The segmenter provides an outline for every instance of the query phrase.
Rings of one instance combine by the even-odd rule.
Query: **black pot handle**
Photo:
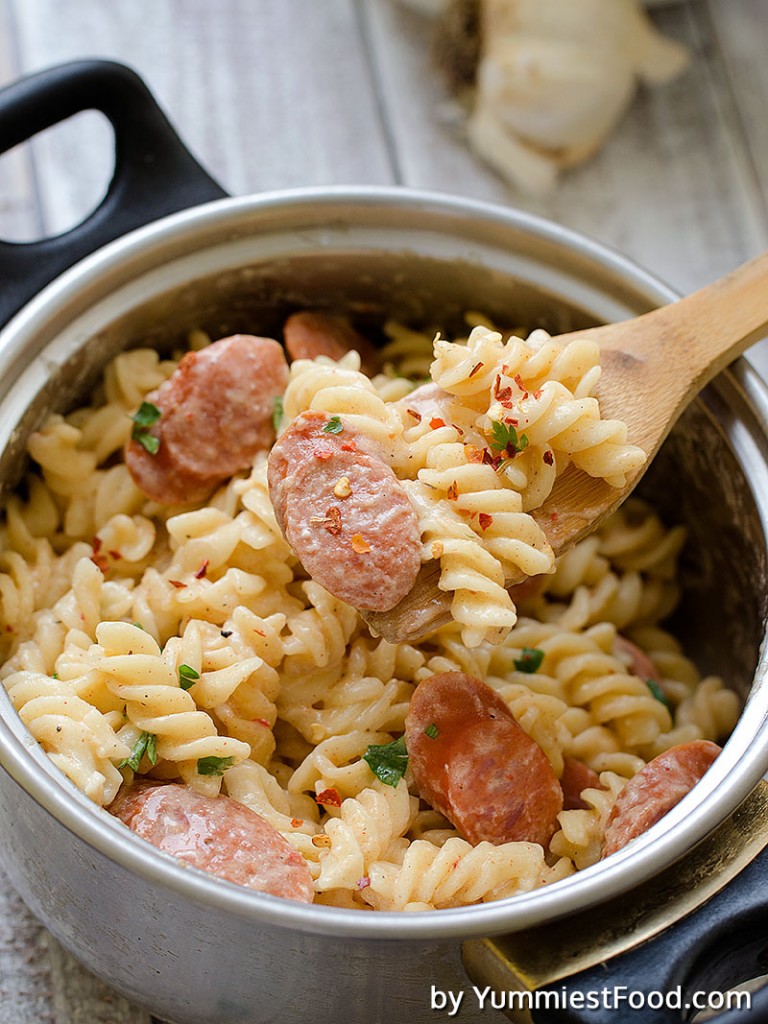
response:
[[[694,993],[723,992],[746,979],[768,975],[768,847],[711,900],[663,933],[615,959],[539,990],[538,1007],[545,1007],[549,997],[549,1008],[534,1009],[531,1015],[535,1024],[668,1024],[690,1021],[697,1011],[692,1004]],[[743,1024],[768,1020],[768,984],[751,994],[751,1006],[724,1008],[710,1024]],[[653,1008],[659,992],[676,1004]],[[619,990],[625,998],[617,1005],[612,995]],[[604,990],[611,993],[611,1006],[599,994]],[[602,1003],[595,1009],[588,1004],[599,997]],[[635,1009],[628,1002],[629,993],[634,993]]]
[[[0,154],[5,152],[43,130],[84,110],[100,110],[111,121],[115,136],[115,170],[103,202],[77,227],[59,236],[32,243],[11,243],[0,240],[0,326],[4,325],[40,289],[85,256],[119,236],[173,212],[226,196],[222,188],[207,174],[187,150],[140,77],[128,67],[111,61],[90,60],[67,63],[23,78],[0,91]]]

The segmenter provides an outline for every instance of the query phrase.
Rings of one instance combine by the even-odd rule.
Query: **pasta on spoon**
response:
[[[356,461],[346,447],[392,471],[417,516],[422,562],[440,565],[439,589],[451,595],[451,616],[460,626],[465,645],[502,641],[517,619],[508,589],[509,582],[554,571],[555,555],[543,529],[531,514],[548,499],[557,478],[571,465],[620,489],[637,474],[647,458],[641,448],[627,443],[627,427],[618,420],[602,420],[594,390],[600,376],[599,347],[585,337],[564,345],[537,330],[526,340],[477,325],[464,343],[435,339],[430,381],[394,402],[386,402],[358,367],[354,354],[335,363],[323,358],[294,361],[283,404],[285,428],[270,456],[270,492],[282,524],[287,490],[300,494],[287,535],[302,562],[310,556],[313,576],[332,592],[350,601],[350,591],[335,584],[340,552],[358,549],[346,569],[359,579],[359,598],[350,602],[362,610],[389,611],[413,588],[417,566],[392,547],[393,531],[385,527],[386,507],[367,517],[356,506],[356,487],[340,497],[339,480],[350,481],[345,468]],[[375,595],[382,570],[397,580],[386,606]],[[326,543],[326,561],[313,556],[318,537]],[[327,533],[337,534],[339,551],[330,552]],[[388,552],[391,557],[382,569],[376,560]],[[307,442],[313,429],[316,443]]]

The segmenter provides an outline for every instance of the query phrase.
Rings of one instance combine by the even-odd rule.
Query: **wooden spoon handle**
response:
[[[644,448],[651,460],[683,410],[712,378],[756,341],[768,333],[768,253],[763,253],[712,284],[678,301],[651,311],[635,319],[583,331],[600,344],[603,375],[598,390],[602,418],[620,418],[629,427],[629,441]],[[564,335],[559,340],[565,343],[575,335]]]
[[[668,370],[673,366],[684,372],[695,394],[722,369],[768,332],[768,252],[759,255],[718,280],[679,300],[622,323],[609,324],[587,331],[605,350],[623,350],[650,362],[659,362]],[[567,341],[569,334],[558,340]]]
[[[768,332],[768,252],[745,264],[718,281],[678,301],[622,323],[612,324],[557,338],[562,343],[584,335],[600,343],[603,372],[597,392],[603,419],[619,419],[628,426],[628,441],[643,448],[650,461],[685,407],[719,371]],[[558,480],[547,501],[533,513],[557,555],[590,531],[624,500],[642,474],[640,470],[618,491],[603,480],[588,478],[572,466]],[[373,629],[392,642],[415,640],[450,620],[451,595],[437,590],[440,573],[437,561],[424,565],[412,590],[391,612],[364,614]]]

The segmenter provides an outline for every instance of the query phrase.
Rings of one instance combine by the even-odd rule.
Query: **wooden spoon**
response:
[[[602,418],[623,420],[628,426],[628,442],[640,446],[648,456],[645,466],[620,490],[571,466],[558,480],[544,505],[532,513],[558,555],[591,532],[629,496],[684,409],[718,372],[768,332],[768,252],[692,295],[631,320],[563,335],[556,339],[564,343],[585,336],[600,343],[603,372],[597,390]],[[439,560],[425,563],[412,590],[391,611],[362,613],[373,630],[391,642],[415,641],[450,620],[451,594],[437,589],[440,573]],[[525,577],[507,579],[507,586],[515,586]]]

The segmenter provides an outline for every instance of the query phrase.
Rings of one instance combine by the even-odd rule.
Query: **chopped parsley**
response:
[[[275,396],[273,403],[273,413],[272,420],[274,429],[276,434],[279,434],[282,428],[284,419],[284,404],[282,396]]]
[[[146,753],[149,760],[152,765],[156,765],[158,760],[157,749],[157,737],[155,734],[147,733]]]
[[[439,730],[436,724],[433,722],[424,730],[425,734],[431,739],[436,739],[439,734]]]
[[[659,684],[653,679],[645,679],[646,684],[654,698],[663,704],[669,709],[670,707],[670,703],[666,695]]]
[[[540,649],[534,648],[522,647],[521,656],[514,660],[515,667],[518,671],[529,674],[536,673],[542,663],[544,656],[544,652]]]
[[[209,776],[220,776],[234,764],[234,757],[225,757],[209,756],[198,759],[197,764],[197,770],[200,775]]]
[[[490,447],[495,450],[501,452],[507,451],[512,456],[521,452],[528,447],[529,441],[525,434],[518,435],[516,429],[512,426],[502,422],[494,421],[492,423],[493,440],[490,441]]]
[[[120,761],[117,766],[119,768],[129,767],[135,772],[139,771],[139,766],[145,754],[153,766],[157,763],[157,739],[156,735],[146,732],[142,732],[132,747],[130,756]]]
[[[179,682],[181,689],[189,690],[200,677],[200,674],[190,666],[185,664],[181,664],[178,669]]]
[[[405,742],[405,735],[386,745],[369,745],[363,758],[380,781],[395,788],[404,775],[408,765],[408,755]]]
[[[328,422],[323,427],[321,431],[330,434],[339,434],[344,430],[343,425],[339,416],[332,416]]]
[[[144,401],[132,418],[134,424],[131,435],[132,439],[142,445],[148,453],[154,455],[158,452],[161,440],[150,433],[149,428],[160,420],[161,414],[160,409],[151,403]]]

